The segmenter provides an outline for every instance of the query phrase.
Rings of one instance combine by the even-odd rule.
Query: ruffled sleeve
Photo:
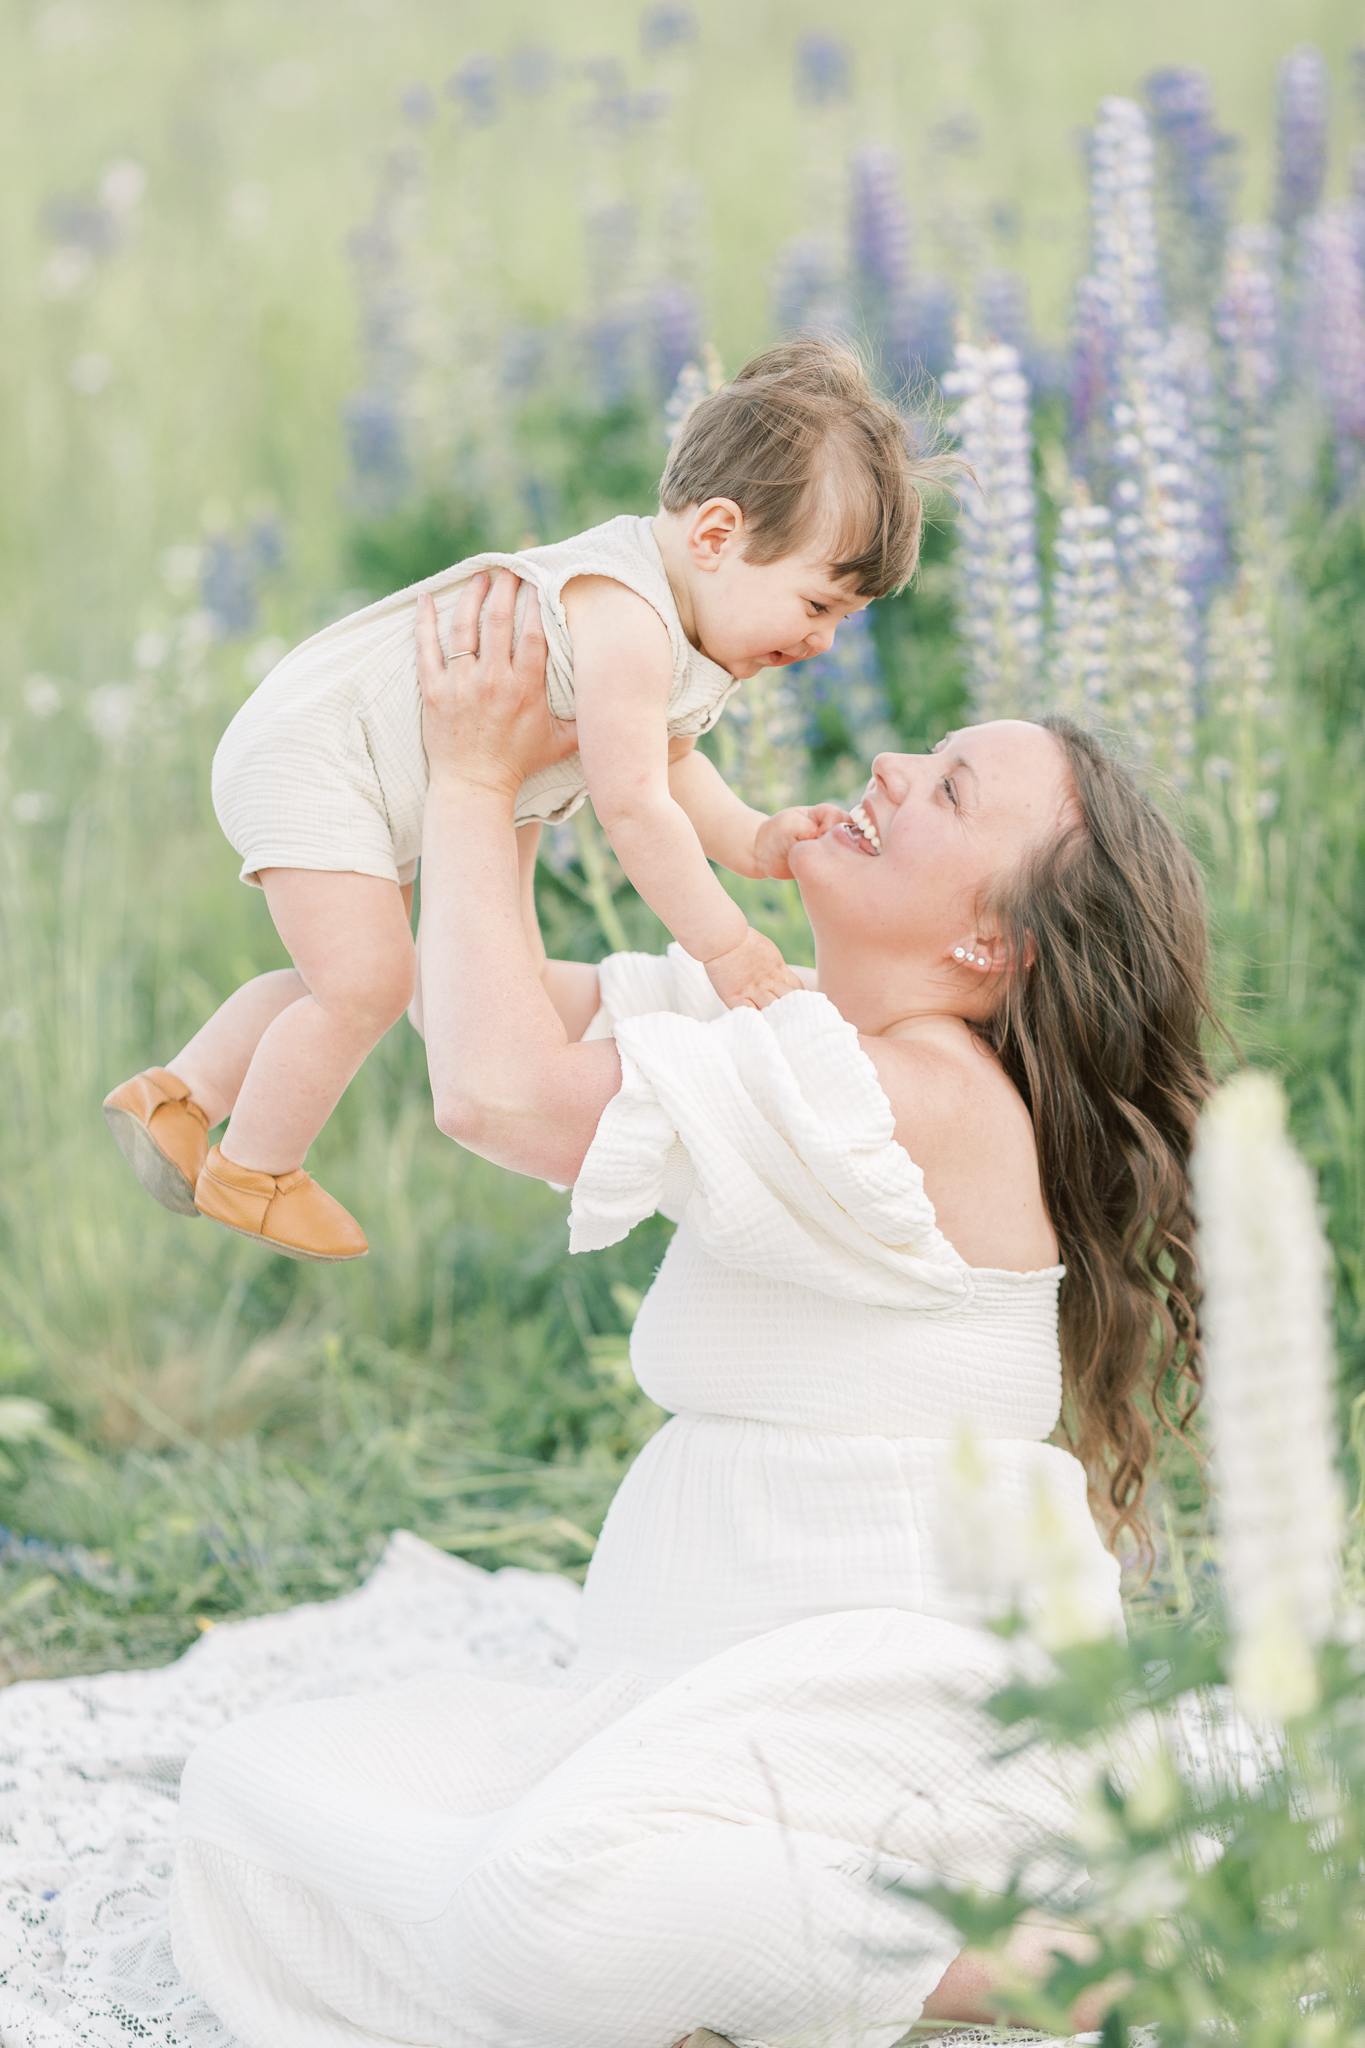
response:
[[[616,1242],[656,1208],[685,1224],[720,1263],[850,1299],[885,1306],[945,1307],[971,1297],[971,1272],[939,1232],[920,1170],[894,1138],[894,1114],[854,1029],[824,997],[801,990],[763,1010],[723,1010],[699,966],[675,947],[666,958],[625,954],[602,964],[603,1008],[622,1058],[622,1087],[605,1111],[575,1186],[570,1221],[572,1251],[591,1250]]]

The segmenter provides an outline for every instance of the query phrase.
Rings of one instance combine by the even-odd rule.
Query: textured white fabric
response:
[[[242,879],[253,883],[261,867],[280,866],[329,871],[353,871],[407,883],[417,871],[427,779],[414,641],[417,600],[425,591],[434,595],[443,638],[462,589],[482,569],[511,568],[523,579],[516,615],[518,632],[530,589],[536,589],[548,643],[546,698],[555,717],[574,719],[573,652],[561,592],[573,578],[592,574],[620,582],[651,603],[668,630],[674,663],[666,729],[672,736],[695,736],[713,726],[737,683],[731,675],[689,644],[683,630],[649,519],[625,515],[564,541],[511,554],[488,553],[469,558],[332,625],[288,653],[244,704],[220,741],[213,765],[213,799],[221,825],[243,862]],[[528,778],[517,799],[517,824],[564,819],[581,803],[587,786],[576,754]]]
[[[626,1084],[603,1118],[573,1195],[574,1242],[607,1243],[662,1201],[681,1224],[632,1339],[638,1377],[677,1411],[637,1461],[614,1502],[580,1605],[581,1650],[567,1670],[480,1677],[438,1668],[395,1690],[281,1706],[229,1720],[195,1749],[184,1774],[171,1924],[178,1971],[246,2048],[666,2048],[700,2025],[750,2048],[890,2048],[956,1952],[953,1933],[886,1885],[916,1871],[998,1887],[1067,1823],[1071,1801],[1062,1763],[1040,1749],[998,1761],[998,1731],[978,1710],[1021,1653],[979,1625],[992,1590],[958,1564],[972,1553],[954,1491],[955,1433],[965,1424],[992,1463],[992,1515],[1024,1518],[1040,1499],[1071,1534],[1072,1565],[1093,1626],[1120,1626],[1115,1574],[1086,1515],[1078,1467],[1037,1439],[1057,1413],[1056,1270],[1020,1277],[969,1269],[945,1240],[856,1035],[820,996],[792,995],[763,1013],[721,1012],[696,965],[675,949],[665,961],[623,956],[603,966],[604,1019],[621,1042]],[[202,2018],[156,2042],[226,2048]]]
[[[556,1576],[516,1570],[487,1573],[399,1532],[363,1588],[335,1601],[217,1627],[168,1668],[12,1686],[0,1692],[0,2048],[232,2048],[232,2033],[180,1976],[171,1956],[167,1905],[179,1774],[191,1748],[224,1724],[265,1707],[488,1669],[525,1679],[551,1680],[573,1657],[580,1588]]]

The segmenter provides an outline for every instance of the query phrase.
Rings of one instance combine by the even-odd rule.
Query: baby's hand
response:
[[[777,945],[751,927],[737,946],[704,964],[713,987],[729,1008],[747,1006],[761,1008],[803,985],[787,966]]]
[[[846,820],[849,814],[835,804],[822,803],[813,806],[787,808],[769,817],[756,830],[754,842],[755,861],[763,875],[778,879],[793,879],[788,858],[792,846],[802,840],[817,838],[837,824]]]

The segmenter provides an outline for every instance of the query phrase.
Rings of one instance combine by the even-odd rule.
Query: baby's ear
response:
[[[685,538],[688,555],[693,565],[705,573],[715,573],[726,554],[742,550],[745,533],[744,511],[735,501],[724,498],[713,498],[698,506],[689,521]]]

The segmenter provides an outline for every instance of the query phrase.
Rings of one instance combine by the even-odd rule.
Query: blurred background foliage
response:
[[[0,21],[0,462],[0,1241],[0,1676],[166,1658],[216,1618],[343,1589],[399,1524],[476,1558],[582,1570],[615,1483],[658,1417],[628,1375],[628,1327],[668,1236],[657,1220],[608,1253],[566,1261],[563,1197],[463,1156],[433,1130],[420,1043],[400,1025],[367,1064],[314,1152],[317,1174],[365,1223],[373,1255],[345,1271],[296,1265],[164,1214],[133,1185],[98,1116],[108,1086],[171,1051],[241,979],[283,960],[259,895],[241,888],[207,799],[211,750],[233,710],[286,647],[321,624],[474,548],[551,538],[622,510],[647,511],[679,405],[785,327],[828,323],[861,336],[930,432],[945,378],[966,441],[972,396],[1013,378],[1030,528],[1021,601],[1058,644],[1080,485],[1109,488],[1114,380],[1139,372],[1082,317],[1097,101],[1120,92],[1146,107],[1156,134],[1163,344],[1202,333],[1212,382],[1164,370],[1185,481],[1153,484],[1156,525],[1214,469],[1226,487],[1196,518],[1223,550],[1188,614],[1190,744],[1167,761],[1171,793],[1210,866],[1222,988],[1243,1047],[1281,1068],[1331,1216],[1345,1391],[1365,1385],[1365,919],[1361,899],[1360,713],[1365,689],[1365,522],[1359,485],[1365,378],[1358,249],[1327,285],[1304,265],[1316,222],[1355,231],[1361,71],[1343,4],[1110,8],[1053,0],[932,8],[865,0],[832,24],[815,5],[506,5],[496,17],[428,0],[57,0],[10,6]],[[972,534],[940,507],[916,588],[848,622],[830,661],[757,686],[714,736],[722,765],[756,801],[850,793],[877,744],[925,745],[992,694],[975,655]],[[662,941],[589,821],[550,837],[542,873],[547,940],[570,956]],[[1249,245],[1274,295],[1273,373],[1261,414],[1233,416],[1216,332],[1225,235],[1234,223],[1270,222],[1274,243]],[[1198,1476],[1180,1465],[1157,1500],[1163,1559],[1145,1598],[1178,1607],[1203,1556]],[[1261,639],[1221,684],[1208,620],[1250,560]],[[1110,642],[1091,711],[1144,753],[1141,695]],[[809,942],[789,885],[736,885],[750,913],[802,958]],[[1257,450],[1274,487],[1254,562],[1241,483]],[[1038,640],[1020,703],[1046,702],[1058,671]],[[1319,56],[1297,101],[1280,59],[1306,39]],[[1108,345],[1098,410],[1077,393]]]

